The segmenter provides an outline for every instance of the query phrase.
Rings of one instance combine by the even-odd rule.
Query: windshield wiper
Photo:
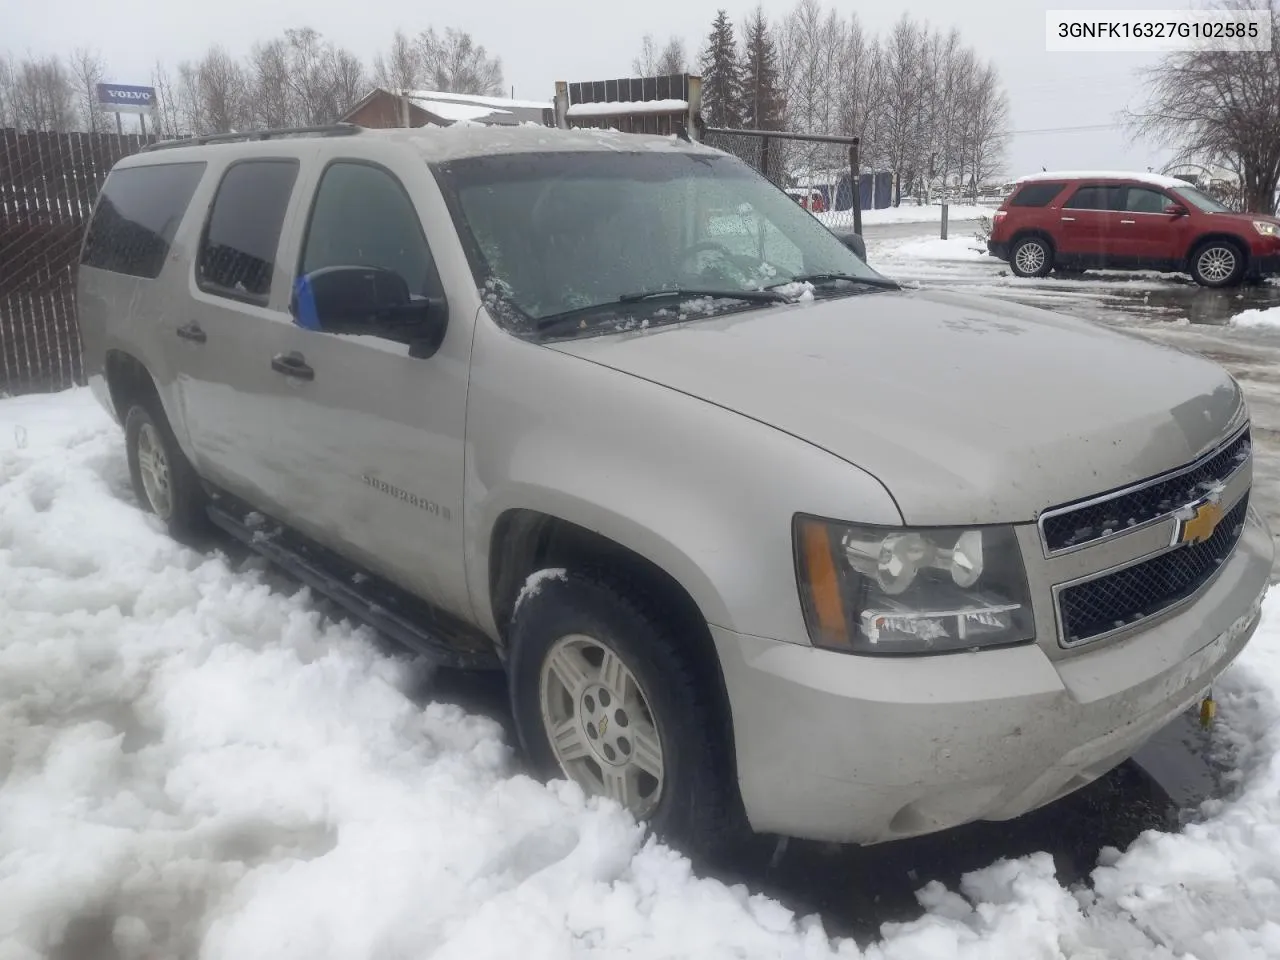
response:
[[[877,277],[865,277],[842,273],[824,272],[798,275],[771,285],[765,290],[773,290],[779,287],[801,282],[818,283],[841,281],[856,283],[883,289],[901,289],[900,284],[887,278]]]
[[[631,303],[655,299],[678,299],[702,297],[720,299],[734,299],[749,302],[790,302],[791,298],[777,291],[770,289],[746,290],[723,290],[688,288],[675,288],[624,294],[618,297],[619,303]]]
[[[793,299],[778,291],[765,289],[749,290],[724,290],[689,288],[651,290],[622,294],[615,299],[542,317],[537,322],[537,330],[542,331],[559,326],[588,314],[606,311],[611,307],[653,300],[703,298],[734,300],[757,303],[791,303]]]

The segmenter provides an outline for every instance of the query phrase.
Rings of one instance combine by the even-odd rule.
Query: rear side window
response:
[[[1121,211],[1125,209],[1125,204],[1127,188],[1123,186],[1095,185],[1086,185],[1080,187],[1064,205],[1064,208],[1111,211]]]
[[[1035,182],[1027,184],[1017,192],[1010,202],[1010,206],[1019,207],[1045,207],[1064,187],[1064,182]]]
[[[81,262],[85,265],[122,274],[149,279],[159,277],[173,239],[206,167],[204,162],[129,167],[112,171],[105,182],[82,248]]]
[[[282,226],[298,171],[297,160],[273,160],[240,161],[228,168],[219,186],[205,228],[196,266],[198,286],[207,292],[255,303],[265,303],[269,293]]]

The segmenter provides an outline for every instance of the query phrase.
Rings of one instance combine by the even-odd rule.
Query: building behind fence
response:
[[[139,150],[147,139],[134,135],[71,133],[20,133],[11,129],[0,129],[0,394],[58,390],[83,381],[81,349],[75,306],[75,276],[82,236],[98,192],[115,161]]]

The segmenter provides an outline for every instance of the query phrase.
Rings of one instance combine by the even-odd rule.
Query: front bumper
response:
[[[757,832],[843,842],[874,843],[937,831],[975,820],[1004,820],[1033,810],[1089,783],[1132,755],[1154,733],[1195,702],[1247,643],[1258,623],[1260,599],[1268,583],[1275,548],[1265,522],[1252,510],[1233,556],[1197,600],[1145,632],[1062,659],[1051,660],[1038,645],[936,657],[898,658],[859,657],[712,628],[731,703],[740,789],[750,823]]]
[[[1247,275],[1252,278],[1259,278],[1280,275],[1280,252],[1250,257]]]

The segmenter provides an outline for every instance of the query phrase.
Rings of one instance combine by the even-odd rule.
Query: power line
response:
[[[1113,123],[1046,128],[1010,131],[1009,136],[1029,135],[1110,130],[1121,129],[1124,125],[1120,123]]]

